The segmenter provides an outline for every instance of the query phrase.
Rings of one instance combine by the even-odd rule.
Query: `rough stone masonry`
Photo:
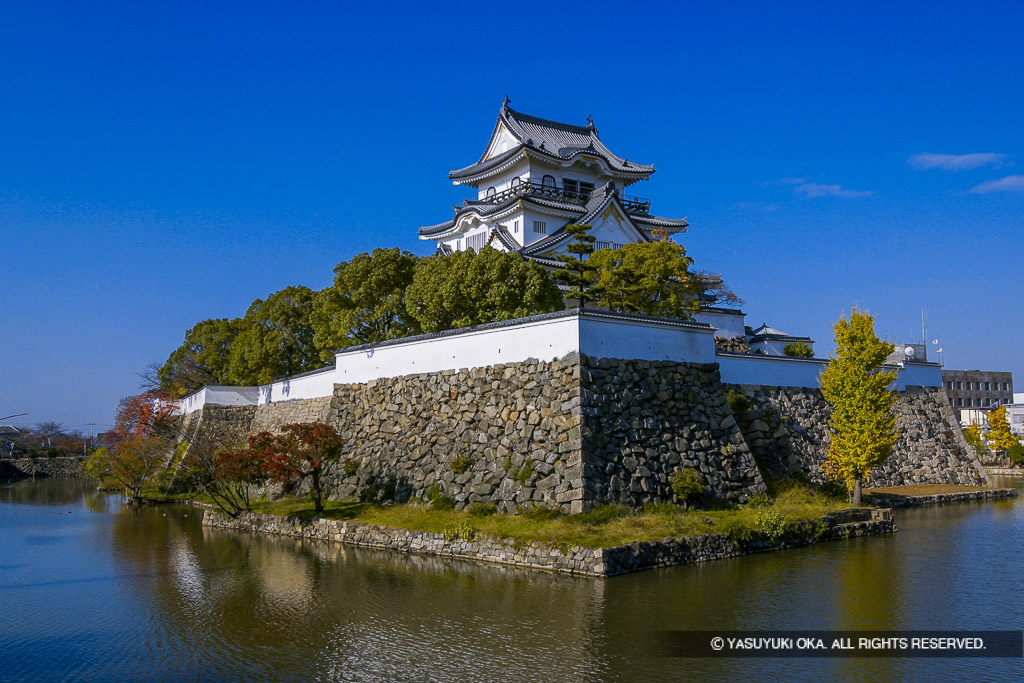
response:
[[[736,386],[751,398],[754,410],[734,417],[716,366],[680,362],[603,359],[574,354],[552,361],[537,360],[336,385],[333,397],[243,407],[209,406],[186,417],[186,431],[236,445],[246,434],[275,429],[290,422],[321,420],[334,425],[345,438],[345,456],[334,483],[333,497],[359,496],[366,499],[452,498],[460,509],[475,503],[492,503],[507,513],[535,505],[576,513],[603,503],[620,502],[631,506],[672,501],[671,474],[689,467],[697,472],[711,497],[739,504],[765,489],[763,476],[786,476],[798,472],[818,481],[827,443],[828,405],[816,389]],[[968,449],[946,403],[930,389],[905,391],[898,407],[902,438],[892,458],[873,474],[871,484],[929,483],[986,484],[984,471]]]

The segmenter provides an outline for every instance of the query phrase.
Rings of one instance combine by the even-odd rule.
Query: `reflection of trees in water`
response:
[[[602,582],[524,570],[291,539],[201,528],[196,509],[185,519],[178,510],[144,507],[115,516],[113,536],[114,548],[155,604],[154,615],[180,655],[190,660],[193,674],[217,663],[217,672],[287,671],[297,677],[373,669],[391,677],[436,678],[447,666],[449,676],[507,679],[517,670],[521,679],[541,670],[552,672],[555,679],[579,677],[596,672],[584,615],[599,612]]]
[[[0,503],[6,503],[45,506],[54,506],[69,505],[77,502],[81,497],[84,491],[95,488],[95,482],[82,479],[56,479],[44,478],[36,480],[27,479],[19,481],[7,486],[0,487]]]

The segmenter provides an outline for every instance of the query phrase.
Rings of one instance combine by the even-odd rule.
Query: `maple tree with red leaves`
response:
[[[276,451],[276,438],[268,432],[261,432],[248,438],[248,447],[233,451],[219,451],[212,462],[212,475],[203,482],[204,488],[217,505],[231,517],[235,517],[243,511],[251,511],[251,494],[254,488],[266,483],[268,476],[266,472],[266,464]]]
[[[148,391],[141,394],[122,398],[118,406],[112,436],[117,443],[133,439],[150,437],[168,424],[169,419],[175,410],[176,404],[158,391]]]
[[[253,436],[264,446],[264,471],[271,480],[283,483],[310,478],[310,491],[316,513],[323,513],[323,496],[325,492],[325,480],[340,460],[344,445],[342,437],[334,427],[320,422],[284,424],[281,435],[274,436],[264,431]]]

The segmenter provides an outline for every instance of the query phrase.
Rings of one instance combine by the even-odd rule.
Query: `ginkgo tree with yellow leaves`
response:
[[[1012,434],[1006,414],[1006,410],[1005,406],[1001,406],[988,413],[989,432],[987,438],[988,446],[994,450],[1008,450],[1020,441]]]
[[[898,396],[890,387],[896,379],[896,372],[883,370],[884,360],[894,351],[894,344],[879,339],[875,334],[873,317],[854,308],[849,318],[842,317],[834,325],[836,351],[818,380],[825,399],[831,404],[832,410],[829,422],[831,441],[824,469],[831,478],[844,480],[852,493],[854,505],[860,505],[862,484],[872,468],[886,460],[891,453],[898,437],[894,409]]]

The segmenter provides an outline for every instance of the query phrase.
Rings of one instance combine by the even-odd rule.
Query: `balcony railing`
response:
[[[547,198],[579,204],[585,204],[592,197],[592,192],[585,190],[568,190],[555,186],[532,182],[521,182],[506,189],[483,197],[480,201],[491,203],[500,203],[512,197],[534,196]],[[616,193],[624,209],[633,213],[648,214],[650,209],[650,200],[634,196],[625,195],[617,191]]]

